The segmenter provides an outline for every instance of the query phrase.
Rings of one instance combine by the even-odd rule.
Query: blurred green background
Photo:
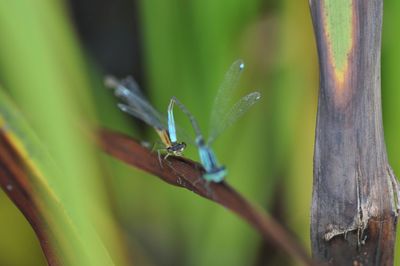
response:
[[[154,132],[145,125],[119,111],[112,93],[103,87],[102,78],[106,73],[121,77],[133,75],[159,111],[165,111],[170,97],[175,95],[191,109],[206,133],[213,98],[226,70],[235,59],[242,58],[246,64],[237,97],[258,89],[263,96],[261,101],[242,119],[220,137],[215,146],[218,157],[229,169],[228,181],[249,199],[260,204],[295,234],[306,247],[310,248],[309,231],[313,149],[318,83],[317,54],[307,1],[211,0],[148,0],[86,1],[16,0],[0,4],[0,83],[4,92],[10,96],[61,168],[69,170],[58,177],[47,180],[60,198],[87,245],[87,252],[96,253],[93,265],[108,264],[112,259],[115,264],[154,265],[296,265],[293,261],[269,243],[264,243],[258,234],[244,222],[228,211],[187,191],[166,185],[156,178],[127,166],[85,144],[80,129],[98,125],[120,131],[147,141],[157,141]],[[400,77],[397,72],[400,56],[399,44],[400,38],[393,26],[399,24],[400,3],[385,0],[382,60],[383,104],[386,141],[390,160],[396,173],[400,173],[399,126],[397,122],[400,112],[398,105]],[[0,197],[0,265],[46,265],[33,231],[2,191]],[[104,245],[110,250],[103,253],[101,244],[91,247],[97,236],[91,230],[89,219],[93,217]],[[187,150],[186,155],[197,160],[196,150]],[[184,117],[177,116],[185,127]]]

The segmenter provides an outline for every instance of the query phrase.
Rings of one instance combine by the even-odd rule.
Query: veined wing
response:
[[[134,95],[136,95],[136,97],[138,97],[142,99],[148,103],[147,99],[143,94],[141,91],[139,86],[135,80],[130,76],[128,76],[120,81],[120,85],[121,85],[126,88]]]
[[[183,113],[188,117],[196,135],[197,136],[202,136],[202,134],[200,128],[196,119],[192,114],[186,107],[183,103],[178,100],[174,95],[171,99],[169,107],[169,114],[171,110],[171,114],[172,113],[174,104],[176,104]]]
[[[165,125],[166,121],[162,119],[162,127],[157,126],[155,125],[160,125],[154,119],[151,115],[135,108],[135,107],[125,104],[119,103],[118,106],[120,110],[139,119],[143,121],[149,125],[156,128],[158,130],[160,129],[165,130],[168,128]],[[192,137],[182,128],[177,125],[175,127],[177,139],[170,139],[170,137],[168,137],[170,142],[171,141],[184,142],[188,144],[195,144],[194,139],[194,137]],[[164,139],[163,142],[165,143]]]
[[[219,88],[216,95],[214,102],[210,120],[209,137],[213,136],[216,137],[221,132],[214,132],[220,128],[221,119],[226,116],[229,111],[229,107],[231,106],[233,96],[238,82],[242,72],[244,68],[244,62],[241,60],[237,60],[231,65],[229,69],[225,75],[224,79]]]
[[[139,119],[143,121],[149,125],[159,130],[166,129],[164,125],[157,119],[140,109],[138,109],[133,106],[121,103],[118,103],[118,108],[122,111]]]
[[[114,94],[125,102],[125,104],[120,103],[118,105],[121,110],[134,116],[142,120],[151,126],[160,129],[166,129],[166,120],[148,101],[144,95],[143,95],[134,79],[130,77],[124,79],[120,81],[112,77],[106,77],[105,82],[107,87],[115,88]]]
[[[140,91],[140,90],[136,82],[130,77],[128,77],[122,80],[119,80],[112,76],[106,76],[104,82],[106,87],[114,89],[114,93],[118,98],[122,99],[126,102],[131,103],[132,101],[133,105],[137,100],[135,99],[139,98],[146,102],[147,102],[146,98],[143,95]]]
[[[213,129],[212,134],[209,136],[208,141],[209,144],[213,142],[224,130],[232,125],[241,117],[261,98],[261,94],[258,92],[252,92],[245,96],[240,99],[224,116],[220,117],[219,122]]]
[[[195,145],[195,137],[193,134],[189,134],[188,131],[178,125],[176,125],[176,130],[177,138],[178,142],[185,142],[186,144]]]

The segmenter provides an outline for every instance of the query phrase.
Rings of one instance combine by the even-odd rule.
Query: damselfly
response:
[[[211,116],[210,125],[210,133],[207,142],[206,142],[195,118],[189,111],[176,97],[172,97],[168,110],[169,120],[173,121],[173,107],[175,103],[189,118],[196,135],[196,139],[195,141],[198,148],[199,156],[202,164],[206,172],[203,177],[206,181],[221,182],[227,174],[227,169],[223,166],[219,165],[215,155],[210,146],[221,133],[245,113],[249,110],[249,108],[261,98],[261,94],[258,92],[252,92],[241,98],[237,103],[230,107],[230,101],[237,86],[240,75],[244,68],[244,64],[242,60],[236,60],[231,66],[225,76],[224,80],[219,89],[216,96]]]
[[[167,156],[171,154],[177,156],[181,156],[187,145],[183,142],[178,142],[173,114],[168,115],[168,122],[147,100],[140,90],[138,85],[132,77],[128,77],[119,81],[113,77],[109,76],[105,78],[105,85],[110,88],[114,88],[114,94],[124,102],[118,104],[119,109],[143,121],[154,128],[164,145],[167,152]]]

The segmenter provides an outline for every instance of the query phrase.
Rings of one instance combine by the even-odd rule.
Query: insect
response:
[[[231,66],[225,76],[224,80],[217,92],[212,111],[210,122],[210,133],[207,142],[204,138],[197,121],[193,115],[189,111],[176,97],[172,97],[169,105],[168,112],[169,120],[173,120],[173,107],[175,103],[188,117],[194,130],[196,137],[195,142],[198,148],[200,160],[205,170],[203,177],[206,181],[218,182],[222,182],[227,174],[226,168],[218,163],[216,156],[210,146],[225,129],[234,124],[234,122],[250,109],[249,108],[261,98],[261,94],[258,92],[252,92],[243,97],[230,108],[230,101],[236,88],[237,83],[244,68],[244,64],[242,60],[236,60]]]
[[[167,153],[164,159],[170,155],[181,156],[186,146],[186,142],[178,142],[173,114],[168,115],[168,121],[150,104],[140,90],[138,85],[132,77],[128,77],[119,81],[113,77],[109,76],[105,78],[105,85],[110,88],[114,88],[114,94],[124,102],[118,104],[119,109],[143,121],[155,129],[165,147]]]

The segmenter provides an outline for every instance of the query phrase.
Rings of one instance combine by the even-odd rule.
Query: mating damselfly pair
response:
[[[120,81],[112,77],[106,77],[106,86],[115,89],[115,95],[123,101],[117,105],[121,110],[144,121],[155,129],[164,145],[167,155],[172,155],[181,156],[186,147],[186,143],[178,141],[178,137],[179,133],[175,124],[174,111],[175,104],[180,108],[183,113],[188,116],[194,130],[196,136],[194,142],[198,149],[200,160],[205,170],[203,177],[206,181],[221,182],[227,174],[225,167],[219,164],[213,151],[210,146],[223,131],[234,123],[239,118],[248,111],[250,107],[260,99],[261,95],[259,92],[252,92],[243,97],[231,107],[231,100],[237,87],[237,83],[244,68],[244,64],[242,60],[237,60],[230,67],[216,95],[210,121],[210,133],[206,141],[204,137],[197,121],[188,108],[175,97],[172,97],[169,104],[166,118],[157,111],[149,102],[140,90],[138,85],[133,79],[129,77]]]

